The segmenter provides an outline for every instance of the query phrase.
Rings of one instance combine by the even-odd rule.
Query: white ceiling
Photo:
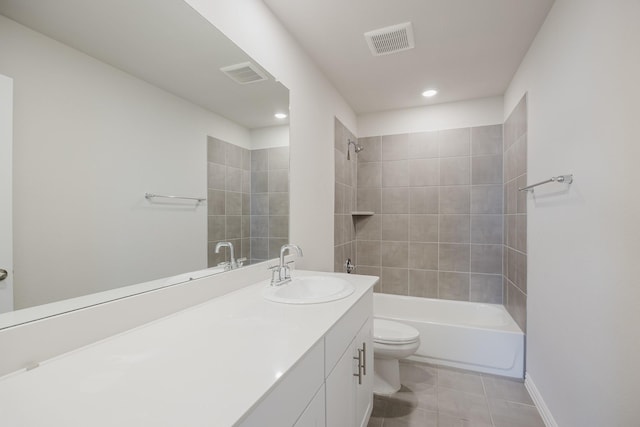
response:
[[[255,128],[284,124],[288,122],[273,118],[276,111],[289,112],[288,90],[269,75],[269,80],[240,86],[218,70],[222,67],[248,61],[252,59],[182,0],[0,0],[0,13],[11,19],[209,110],[221,115],[247,128]]]
[[[389,110],[499,95],[503,94],[553,3],[553,0],[323,0],[310,1],[290,0],[263,0],[288,30],[300,43],[357,113]],[[364,32],[409,21],[413,24],[416,48],[395,54],[373,57],[363,36]],[[432,87],[439,89],[439,94],[430,100],[421,96],[421,92]]]

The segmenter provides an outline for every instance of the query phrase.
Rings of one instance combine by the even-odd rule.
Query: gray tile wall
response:
[[[357,273],[381,276],[378,291],[413,296],[497,303],[503,303],[502,265],[503,219],[503,154],[502,125],[362,138],[358,142],[366,148],[358,155],[356,209],[376,212],[372,217],[355,217]]]
[[[208,136],[207,143],[208,217],[208,237],[207,242],[208,266],[212,267],[221,262],[229,260],[229,249],[223,248],[219,254],[215,254],[214,249],[217,242],[224,241],[229,241],[233,243],[237,258],[249,257],[250,249],[249,235],[250,191],[250,151],[230,143]]]
[[[355,264],[355,225],[351,212],[355,210],[356,202],[356,179],[359,154],[355,154],[353,146],[349,147],[350,153],[350,160],[347,159],[347,146],[349,138],[356,143],[356,138],[336,117],[335,122],[335,146],[334,150],[335,168],[334,218],[334,272],[345,272],[345,262],[349,257]],[[364,171],[361,179],[367,179],[367,171]]]
[[[278,257],[280,247],[288,242],[289,238],[289,148],[285,147],[251,150],[251,191],[250,242],[251,246],[250,253],[251,262],[258,262]]]
[[[289,165],[289,147],[279,147],[252,151],[212,137],[208,137],[207,145],[208,167],[208,267],[216,265],[220,262],[229,260],[228,250],[224,249],[217,255],[214,251],[215,246],[220,240],[233,242],[237,258],[245,257],[250,262],[257,262],[276,257],[280,246],[288,241],[289,219],[288,175]]]
[[[504,125],[504,214],[503,265],[503,282],[504,304],[509,312],[519,325],[526,333],[527,266],[526,199],[526,192],[519,192],[517,188],[526,186],[527,178],[527,105],[526,94],[512,112]]]

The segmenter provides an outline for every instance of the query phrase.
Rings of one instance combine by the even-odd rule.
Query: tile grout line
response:
[[[489,400],[487,392],[485,383],[484,378],[481,374],[480,376],[481,382],[482,383],[485,400],[487,404],[487,407],[489,414],[492,426],[495,427],[495,423],[493,419],[493,412],[489,404]]]

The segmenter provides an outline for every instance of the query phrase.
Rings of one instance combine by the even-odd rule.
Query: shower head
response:
[[[350,139],[348,139],[347,154],[347,160],[350,160],[350,154],[349,147],[350,145],[354,145],[354,152],[357,153],[362,152],[360,151],[364,150],[364,147],[358,144]]]

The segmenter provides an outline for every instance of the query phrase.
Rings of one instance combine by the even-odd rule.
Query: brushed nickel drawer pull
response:
[[[363,358],[363,375],[367,376],[366,369],[366,365],[367,367],[366,360],[366,344],[364,341],[363,344],[362,352]]]
[[[355,373],[352,375],[358,377],[358,384],[361,385],[362,383],[362,370],[363,366],[362,361],[362,349],[359,348],[357,349],[358,353],[358,357],[354,356],[353,359],[358,361],[358,373]]]

